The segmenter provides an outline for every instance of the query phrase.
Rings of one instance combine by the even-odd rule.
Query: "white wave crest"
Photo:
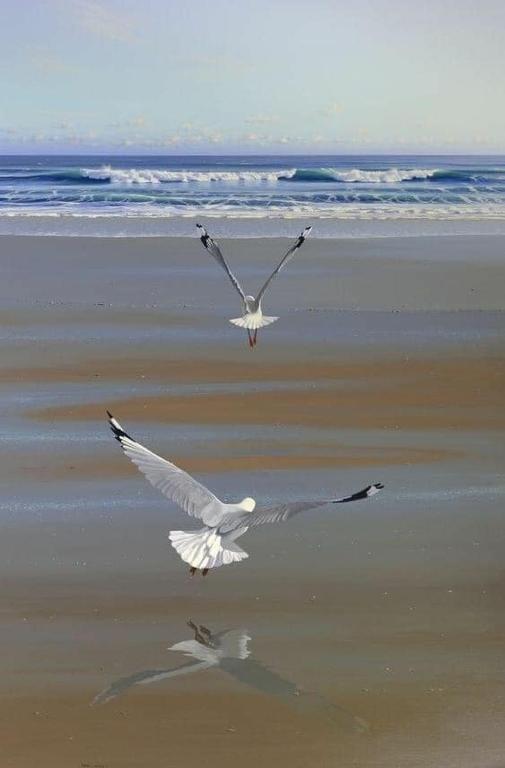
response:
[[[392,168],[385,170],[374,170],[368,171],[357,169],[353,169],[346,171],[339,171],[335,169],[327,169],[327,171],[333,175],[336,180],[353,183],[398,183],[404,181],[431,178],[437,171],[437,169],[402,169]]]
[[[446,221],[496,221],[505,222],[505,204],[493,204],[431,205],[427,204],[409,205],[395,204],[371,205],[359,204],[337,205],[298,204],[288,208],[274,205],[266,207],[249,206],[239,207],[222,203],[217,205],[203,205],[180,208],[126,204],[121,209],[99,206],[81,209],[74,204],[63,205],[56,210],[52,207],[0,208],[0,220],[12,218],[108,218],[123,219],[132,218],[159,219],[204,217],[209,218],[252,219],[326,219],[344,221],[404,221],[423,220]]]
[[[81,169],[81,173],[87,178],[99,180],[108,180],[112,183],[123,184],[155,184],[175,182],[188,183],[192,182],[201,183],[218,182],[239,183],[277,182],[279,178],[289,178],[294,175],[296,169],[269,171],[196,171],[185,170],[175,171],[149,169],[120,169],[109,166],[103,166],[98,169]]]

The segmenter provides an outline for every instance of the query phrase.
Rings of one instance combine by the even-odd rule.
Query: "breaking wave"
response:
[[[0,184],[26,185],[31,182],[43,184],[69,185],[108,184],[129,186],[134,185],[190,184],[202,185],[216,183],[244,186],[282,182],[301,183],[328,183],[394,185],[411,182],[433,182],[455,184],[505,183],[505,169],[441,169],[411,168],[363,169],[357,168],[341,169],[329,167],[244,170],[173,170],[141,168],[116,168],[108,164],[94,168],[39,169],[25,168],[0,171]]]
[[[277,182],[281,178],[291,178],[295,173],[297,169],[277,171],[232,171],[218,170],[212,171],[137,169],[120,169],[104,166],[98,169],[82,169],[83,176],[94,181],[101,181],[119,184],[149,184],[172,183],[208,183],[212,182],[241,183]]]
[[[437,173],[436,169],[416,169],[404,170],[396,168],[392,168],[383,170],[365,170],[357,169],[341,170],[330,168],[319,168],[317,169],[296,169],[293,175],[289,177],[292,181],[311,182],[320,182],[371,183],[396,184],[405,181],[425,180],[432,177]]]
[[[352,169],[344,171],[332,168],[299,169],[295,168],[272,171],[202,171],[180,170],[120,169],[105,166],[98,169],[82,169],[82,175],[94,181],[101,181],[119,184],[149,184],[172,183],[208,183],[212,182],[235,183],[256,183],[263,182],[274,183],[278,181],[307,182],[383,183],[394,184],[404,181],[411,181],[431,178],[437,173],[437,169],[414,169],[404,170],[395,168],[383,170],[370,170]]]
[[[228,219],[279,220],[308,217],[312,220],[359,221],[392,221],[403,222],[416,220],[457,221],[501,221],[505,227],[505,163],[502,158],[393,157],[264,157],[152,157],[90,156],[86,158],[67,157],[0,158],[0,219],[13,221],[40,217],[44,219],[163,220],[202,216]]]

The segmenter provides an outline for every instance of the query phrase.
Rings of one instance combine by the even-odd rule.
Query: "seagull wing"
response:
[[[251,658],[244,659],[226,658],[221,661],[220,667],[226,672],[242,683],[246,684],[259,691],[268,695],[287,696],[294,696],[300,694],[296,685],[282,677],[259,662]]]
[[[299,248],[302,246],[306,238],[309,234],[312,228],[310,225],[304,229],[295,242],[289,249],[260,290],[256,298],[256,302],[260,302],[269,285],[272,280],[291,259]]]
[[[214,518],[216,512],[223,506],[221,501],[205,487],[175,465],[152,452],[136,441],[125,432],[117,420],[107,411],[110,427],[115,437],[121,445],[125,453],[146,477],[152,485],[177,504],[190,515],[201,519],[206,522],[207,514]]]
[[[200,239],[205,248],[222,267],[228,276],[232,284],[238,292],[243,300],[245,300],[245,294],[237,279],[230,269],[218,245],[209,235],[204,227],[197,223],[196,225],[200,232]]]
[[[248,527],[269,523],[284,522],[299,513],[309,511],[330,503],[344,503],[362,500],[370,497],[378,493],[384,486],[380,483],[376,483],[365,488],[353,494],[338,499],[326,500],[293,502],[279,505],[249,513],[245,513],[237,518],[236,514],[233,516],[236,523]],[[232,516],[229,517],[225,516],[219,528],[224,528],[228,522],[232,524]]]
[[[235,659],[224,659],[220,664],[220,668],[240,682],[268,695],[278,696],[286,700],[303,714],[310,712],[321,713],[333,724],[345,731],[354,732],[364,732],[370,729],[368,724],[348,711],[328,700],[319,694],[305,691],[289,680],[281,676],[253,658],[249,658],[244,661]]]
[[[90,705],[104,704],[123,694],[135,685],[147,685],[164,680],[177,677],[206,669],[214,665],[207,662],[198,662],[192,661],[186,663],[175,669],[163,669],[145,670],[119,679],[95,696]]]

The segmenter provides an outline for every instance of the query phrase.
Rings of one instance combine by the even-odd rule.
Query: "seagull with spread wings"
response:
[[[111,430],[127,456],[156,488],[190,515],[202,521],[203,527],[198,530],[186,531],[170,531],[169,539],[183,561],[188,564],[192,575],[200,570],[205,577],[210,569],[240,561],[248,557],[247,553],[235,543],[250,527],[268,523],[284,522],[298,513],[312,510],[327,504],[339,504],[366,499],[378,493],[384,486],[380,483],[375,483],[353,494],[335,499],[322,499],[281,504],[257,510],[255,500],[249,497],[235,503],[224,503],[203,485],[177,466],[150,451],[127,434],[115,418],[107,411]]]
[[[369,725],[362,719],[317,693],[303,690],[294,683],[272,670],[253,657],[248,645],[252,638],[246,629],[238,628],[214,632],[202,624],[198,624],[190,619],[187,624],[192,633],[192,637],[170,646],[167,650],[182,653],[188,660],[176,667],[146,669],[123,677],[115,681],[95,696],[90,705],[104,705],[125,694],[133,687],[145,686],[212,669],[220,669],[240,683],[247,685],[269,696],[276,696],[295,707],[302,714],[313,712],[322,715],[334,725],[349,732],[362,733],[369,731]]]
[[[311,225],[305,228],[294,243],[288,250],[262,287],[256,297],[245,294],[238,280],[231,270],[218,245],[209,235],[206,230],[201,224],[197,224],[200,234],[200,239],[205,248],[225,271],[234,287],[242,299],[243,317],[231,319],[231,323],[241,328],[247,329],[250,348],[256,346],[258,329],[274,323],[279,317],[265,316],[262,311],[262,299],[272,280],[291,259],[302,245],[312,229]]]

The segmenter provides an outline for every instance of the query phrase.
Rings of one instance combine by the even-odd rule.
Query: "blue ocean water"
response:
[[[320,220],[322,236],[344,232],[371,232],[370,223],[390,223],[391,232],[407,232],[409,222],[417,222],[415,229],[424,231],[421,222],[448,222],[448,231],[455,231],[454,222],[494,222],[496,227],[488,231],[505,231],[505,158],[501,157],[424,156],[137,156],[24,156],[0,157],[0,232],[57,232],[75,234],[182,234],[193,230],[187,219],[219,219],[221,233],[239,232],[232,222],[250,222],[241,230],[246,233],[267,232],[261,222],[270,222],[268,233],[283,233],[291,219]]]

